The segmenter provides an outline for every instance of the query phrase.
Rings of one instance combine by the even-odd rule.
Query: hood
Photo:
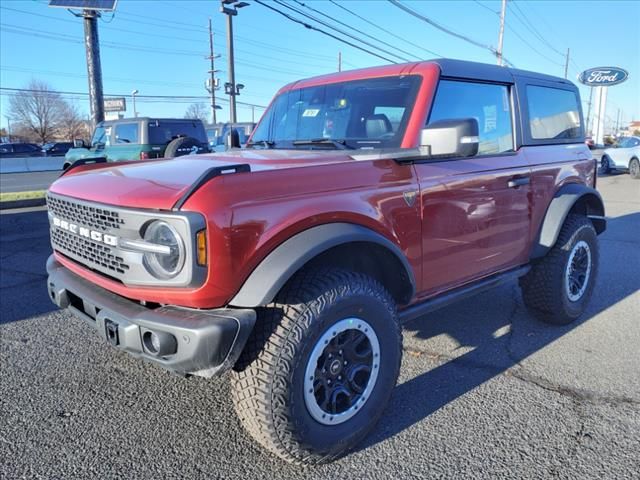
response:
[[[123,164],[115,163],[76,173],[71,172],[55,181],[49,189],[53,193],[99,203],[135,208],[169,210],[201,175],[210,168],[238,164],[250,164],[252,173],[268,170],[291,168],[350,161],[349,154],[343,151],[329,150],[256,150],[252,149],[226,152],[221,154],[208,154],[185,156],[167,160],[142,161]]]

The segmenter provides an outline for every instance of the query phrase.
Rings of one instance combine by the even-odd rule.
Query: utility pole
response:
[[[210,53],[208,58],[210,59],[210,69],[209,71],[210,75],[209,82],[207,88],[210,94],[211,98],[212,122],[214,126],[217,122],[217,118],[216,113],[217,108],[215,95],[215,91],[217,87],[216,83],[215,74],[217,72],[215,69],[214,60],[220,56],[214,54],[214,34],[212,28],[212,21],[210,17],[209,19],[208,25],[209,31],[209,41]]]
[[[620,119],[621,111],[619,107],[617,111],[617,115],[615,131],[616,136],[617,136],[619,129]]]
[[[502,6],[500,16],[500,25],[498,43],[498,47],[496,52],[497,60],[497,65],[502,66],[503,64],[503,45],[504,33],[505,19],[507,4],[507,0],[502,0]]]
[[[342,55],[340,50],[338,53],[338,72],[341,72],[342,70]]]
[[[89,87],[89,93],[91,117],[92,127],[95,128],[97,124],[104,120],[104,104],[102,78],[97,21],[100,14],[94,10],[83,10],[84,36]]]
[[[565,60],[564,78],[567,79],[568,77],[568,68],[570,56],[570,50],[571,49],[567,48],[566,61]]]
[[[225,85],[225,93],[230,96],[229,102],[230,106],[230,122],[233,124],[237,123],[236,102],[236,97],[244,86],[240,84],[236,85],[235,76],[234,50],[233,43],[233,25],[232,18],[238,14],[237,9],[245,7],[249,5],[248,3],[236,0],[221,0],[221,6],[220,11],[227,15],[227,41],[228,73],[228,81]]]

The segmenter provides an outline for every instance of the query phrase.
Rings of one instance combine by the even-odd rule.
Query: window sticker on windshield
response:
[[[302,116],[305,117],[316,117],[320,111],[320,109],[305,109]]]

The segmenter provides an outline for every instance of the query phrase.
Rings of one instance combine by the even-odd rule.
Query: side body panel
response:
[[[532,222],[532,230],[531,234],[533,238],[537,237],[539,229],[545,216],[550,203],[559,188],[570,183],[577,183],[593,187],[595,185],[596,167],[588,147],[583,144],[554,145],[529,147],[523,147],[522,150],[531,168]]]
[[[416,164],[421,189],[423,236],[423,286],[422,298],[464,284],[487,275],[527,263],[530,245],[531,199],[529,184],[510,189],[509,182],[516,178],[528,178],[530,171],[523,154],[517,153],[512,155],[490,156],[441,162]]]

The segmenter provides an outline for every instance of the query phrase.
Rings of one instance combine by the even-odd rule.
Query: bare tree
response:
[[[86,120],[81,115],[76,105],[69,102],[63,102],[62,109],[60,113],[60,117],[57,132],[58,136],[65,140],[72,141],[75,139],[87,139],[89,135],[89,127]]]
[[[199,103],[194,103],[190,105],[187,109],[185,113],[185,118],[194,119],[199,119],[206,123],[208,118],[209,112],[208,108],[204,102],[197,102]]]
[[[9,106],[9,114],[25,129],[25,133],[32,134],[40,143],[46,143],[54,138],[65,103],[60,94],[56,92],[45,82],[33,79],[26,88],[10,97]]]

